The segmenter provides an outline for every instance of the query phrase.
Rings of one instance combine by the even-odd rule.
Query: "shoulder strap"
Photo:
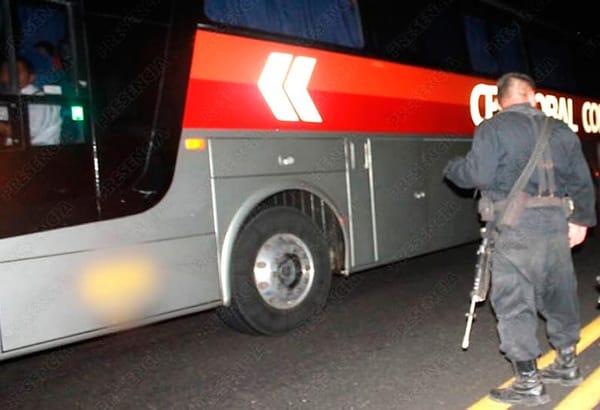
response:
[[[547,144],[542,154],[541,160],[537,163],[538,187],[538,196],[547,195],[554,196],[556,193],[556,183],[554,171],[554,165],[551,150],[549,144]],[[539,132],[539,125],[534,118],[530,118],[538,138],[540,137]]]
[[[556,186],[555,169],[551,151],[549,146],[547,146],[544,152],[544,156],[545,168],[547,176],[548,186],[548,191],[551,196],[556,195],[556,190],[557,190]]]
[[[550,136],[550,121],[549,117],[546,117],[541,131],[536,141],[535,146],[527,164],[511,189],[507,197],[506,204],[504,209],[497,220],[498,221],[503,221],[506,210],[510,208],[511,204],[519,192],[522,192],[541,158],[548,143]]]

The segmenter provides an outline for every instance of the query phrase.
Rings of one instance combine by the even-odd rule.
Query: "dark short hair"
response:
[[[510,88],[513,84],[514,80],[522,81],[528,84],[531,88],[535,90],[535,81],[528,75],[523,73],[515,72],[510,72],[501,76],[497,81],[497,86],[498,90],[497,95],[498,99],[501,100],[505,98],[509,93]]]
[[[56,47],[51,43],[47,41],[43,40],[39,41],[34,44],[34,48],[39,48],[43,49],[47,53],[52,56],[56,56]]]

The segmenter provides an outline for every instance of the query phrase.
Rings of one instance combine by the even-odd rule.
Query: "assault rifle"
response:
[[[477,251],[477,259],[473,287],[470,294],[471,299],[469,312],[466,314],[467,322],[462,344],[462,349],[467,349],[469,346],[469,342],[472,324],[475,317],[475,308],[477,303],[485,301],[489,289],[491,274],[491,265],[492,241],[491,236],[486,230],[486,228],[481,228],[481,233],[482,239]]]

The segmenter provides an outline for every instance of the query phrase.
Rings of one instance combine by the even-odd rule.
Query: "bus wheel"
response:
[[[325,304],[331,283],[331,268],[326,243],[321,232],[311,218],[295,209],[282,207],[274,207],[261,212],[252,218],[242,230],[236,241],[233,252],[231,267],[231,281],[232,301],[229,307],[218,308],[218,315],[230,326],[245,333],[272,335],[282,334],[301,325],[322,310]]]

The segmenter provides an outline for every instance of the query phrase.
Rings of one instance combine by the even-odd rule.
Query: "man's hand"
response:
[[[580,244],[585,240],[587,232],[587,227],[579,225],[573,223],[569,223],[568,226],[569,227],[568,232],[569,243],[571,248]]]
[[[460,163],[465,158],[461,157],[457,157],[459,156],[455,157],[450,160],[449,161],[443,170],[442,173],[443,176],[446,176],[451,169],[456,163]]]

